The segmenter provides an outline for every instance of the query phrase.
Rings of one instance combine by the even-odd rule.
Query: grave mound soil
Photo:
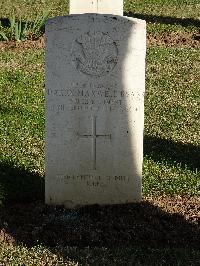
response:
[[[71,210],[66,209],[62,207],[55,207],[47,206],[41,203],[23,204],[17,204],[9,206],[0,209],[0,242],[13,245],[22,244],[29,246],[41,244],[52,247],[59,245],[62,246],[77,246],[84,247],[105,246],[110,247],[123,245],[129,246],[138,245],[152,247],[183,247],[198,248],[200,245],[200,198],[194,197],[191,198],[162,196],[162,197],[143,199],[142,203],[136,204],[118,205],[101,207],[97,205]]]
[[[183,33],[171,32],[167,32],[165,33],[153,35],[151,34],[147,35],[147,45],[150,46],[156,46],[173,47],[190,48],[188,47],[199,48],[200,46],[200,33]]]
[[[45,40],[43,36],[38,39],[39,40],[35,40],[17,41],[0,41],[0,50],[15,50],[32,49],[39,49],[44,48],[45,44]]]
[[[200,48],[200,33],[183,33],[171,32],[167,32],[165,33],[153,35],[151,34],[147,34],[147,46],[149,47],[153,46],[174,47],[183,47],[187,48],[191,47],[196,48]],[[0,41],[0,50],[5,50],[20,49],[18,50],[27,49],[39,49],[44,48],[45,44],[44,37],[42,37],[37,40],[28,40],[23,42],[7,41]]]

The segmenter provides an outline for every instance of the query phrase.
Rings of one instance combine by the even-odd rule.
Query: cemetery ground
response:
[[[22,42],[8,41],[0,41],[0,113],[0,255],[0,265],[199,265],[200,257],[200,233],[199,229],[200,207],[199,191],[200,187],[199,167],[200,163],[199,136],[199,97],[200,93],[199,78],[200,69],[199,16],[199,0],[188,0],[142,1],[125,1],[125,15],[147,19],[148,40],[146,78],[143,184],[143,201],[139,204],[132,204],[117,206],[90,206],[75,210],[68,210],[61,207],[44,206],[44,38]],[[51,16],[66,14],[68,7],[67,1],[62,0],[42,1],[2,0],[1,5],[0,17],[6,19],[15,11],[16,17],[27,17],[31,19],[51,3]]]

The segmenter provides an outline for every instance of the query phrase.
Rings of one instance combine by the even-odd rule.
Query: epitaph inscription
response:
[[[108,74],[112,70],[113,70],[117,63],[118,50],[116,44],[109,35],[102,32],[93,32],[91,31],[87,33],[82,35],[75,40],[73,44],[72,53],[72,60],[78,70],[85,74],[99,77]]]
[[[56,176],[56,183],[59,184],[66,185],[70,185],[70,183],[81,181],[82,182],[87,186],[90,187],[99,187],[104,188],[108,185],[105,183],[114,184],[128,184],[130,180],[130,178],[125,176],[103,176],[85,175],[73,175],[73,176],[61,174]]]

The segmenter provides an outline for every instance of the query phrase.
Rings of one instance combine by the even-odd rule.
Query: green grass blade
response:
[[[15,20],[15,16],[13,14],[13,17],[9,19],[10,25],[10,39],[12,39],[15,31],[16,25],[14,24],[16,24]]]
[[[39,18],[40,20],[39,14],[38,14],[35,19],[33,25],[32,30],[33,34],[35,32],[37,27],[39,23]]]
[[[14,31],[15,27],[15,16],[13,16],[13,17],[9,19],[10,23],[10,27],[12,32]]]
[[[21,40],[22,34],[22,22],[20,17],[19,26],[19,40]]]
[[[19,30],[19,26],[18,21],[15,25],[15,39],[16,41],[20,41]]]
[[[41,32],[46,20],[48,19],[50,11],[49,10],[45,10],[41,16],[37,16],[34,23],[33,30],[33,34],[37,36],[40,32]]]
[[[8,41],[9,40],[5,34],[4,32],[0,32],[0,36],[2,36],[3,40]]]
[[[22,31],[22,35],[21,39],[24,40],[27,38],[28,30],[28,22],[26,22],[24,27]]]

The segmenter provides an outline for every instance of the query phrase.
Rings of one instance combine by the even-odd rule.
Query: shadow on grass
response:
[[[177,263],[184,265],[188,265],[192,261],[193,265],[198,265],[198,248],[200,245],[200,232],[197,222],[197,208],[198,200],[194,199],[179,201],[175,198],[162,197],[156,202],[145,200],[141,203],[109,206],[105,206],[101,207],[97,205],[71,210],[60,207],[53,207],[44,205],[44,184],[43,180],[39,175],[28,172],[23,167],[19,168],[15,167],[12,163],[0,163],[0,185],[7,204],[5,207],[0,207],[0,243],[2,240],[1,232],[4,232],[3,241],[7,243],[15,241],[18,246],[22,244],[31,247],[40,244],[67,260],[69,258],[84,263],[90,263],[89,265],[97,265],[101,261],[103,256],[106,265],[124,265],[130,263],[134,263],[140,265],[178,265]],[[179,155],[179,162],[185,162],[192,167],[197,167],[192,162],[196,155],[196,148],[152,137],[145,137],[145,153],[150,155],[157,159],[165,157],[172,161]],[[161,209],[158,203],[159,200],[165,203],[168,207],[168,212]],[[112,262],[117,260],[120,264],[107,264]],[[185,213],[190,215],[186,221]],[[189,151],[190,157],[186,157]],[[162,259],[162,263],[156,264]],[[99,262],[95,264],[94,260]],[[171,153],[173,152],[173,159]]]
[[[191,18],[179,18],[167,16],[160,16],[143,14],[130,12],[125,12],[124,14],[125,16],[137,18],[146,20],[148,24],[149,23],[156,23],[172,25],[181,25],[182,27],[186,27],[191,26],[200,27],[200,20],[195,19]]]
[[[78,248],[95,247],[99,248],[106,247],[110,249],[119,246],[129,248],[133,246],[153,248],[169,248],[185,247],[196,248],[200,246],[199,228],[196,221],[198,200],[194,198],[189,200],[177,200],[177,197],[171,198],[165,197],[157,199],[155,203],[151,200],[145,200],[140,203],[120,205],[106,206],[101,207],[97,205],[70,210],[63,207],[54,207],[44,205],[44,181],[39,175],[31,173],[22,168],[17,168],[11,163],[0,163],[0,185],[6,205],[0,208],[0,232],[2,228],[18,244],[24,244],[30,247],[40,244],[52,248],[57,246],[66,247],[80,247]],[[175,152],[174,158],[179,155],[183,156],[182,161],[189,163],[195,156],[195,151],[191,147],[187,147],[164,140],[160,140],[152,137],[146,137],[145,142],[146,150],[149,149],[149,154],[156,159],[163,156],[168,158],[171,151]],[[169,212],[167,212],[160,208],[158,202],[163,201]],[[184,155],[190,152],[190,157],[186,161]],[[187,221],[184,214],[189,213],[189,218]],[[191,163],[192,168],[197,166]]]
[[[32,202],[35,200],[39,200],[37,199],[43,200],[44,196],[44,178],[35,173],[32,173],[26,170],[22,167],[17,167],[11,162],[0,162],[0,201],[1,201],[6,204],[8,203],[21,202]]]
[[[0,22],[2,27],[10,27],[10,20],[7,18],[0,18]]]
[[[31,247],[40,244],[67,260],[69,258],[81,262],[85,261],[93,263],[84,265],[100,265],[93,262],[95,261],[100,262],[102,258],[106,261],[120,261],[125,264],[100,264],[103,265],[130,265],[125,263],[128,261],[133,263],[136,257],[138,262],[143,262],[143,265],[177,265],[176,260],[182,262],[179,256],[171,257],[173,249],[186,249],[187,256],[191,257],[190,250],[197,251],[200,244],[199,229],[197,225],[194,221],[188,220],[180,213],[175,213],[174,208],[179,204],[175,199],[168,203],[171,208],[172,214],[163,210],[149,201],[144,201],[138,204],[131,204],[100,207],[96,205],[73,210],[64,209],[63,207],[48,207],[41,203],[29,204],[16,204],[0,210],[0,229],[3,229],[18,245],[21,244]],[[170,259],[174,264],[155,264],[151,263],[151,260],[155,261],[155,257],[158,262],[161,255]],[[189,202],[187,206],[183,206],[183,213],[192,210],[197,202]],[[161,199],[167,203],[168,198]],[[192,256],[194,261],[196,256]]]
[[[179,164],[178,165],[184,169],[186,167],[191,170],[194,171],[200,170],[200,147],[189,144],[177,143],[173,141],[159,138],[151,136],[145,136],[144,139],[144,155],[150,156],[150,157],[156,161],[160,161],[165,160],[169,163],[175,165]]]
[[[0,25],[4,28],[10,28],[11,27],[11,23],[9,18],[0,18]],[[25,21],[21,21],[21,25],[22,29],[24,28],[27,22]],[[28,24],[29,26],[33,24],[32,22],[28,22]],[[20,21],[16,20],[15,23]],[[14,27],[13,32],[15,29],[15,24]]]
[[[131,17],[133,17],[146,20],[147,22],[164,24],[175,25],[180,25],[184,27],[192,26],[199,27],[200,27],[200,20],[191,18],[179,18],[167,16],[161,16],[144,14],[138,13],[128,12],[124,12],[124,16]],[[9,18],[0,18],[0,20],[2,27],[10,27],[10,23]],[[23,23],[25,23],[24,21]]]

